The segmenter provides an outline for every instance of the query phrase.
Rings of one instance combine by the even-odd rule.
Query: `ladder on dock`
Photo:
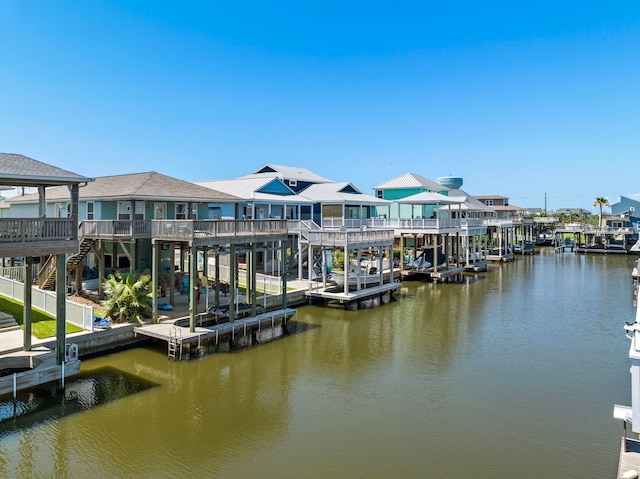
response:
[[[170,334],[168,344],[168,358],[176,360],[176,355],[179,361],[182,357],[182,331],[178,327],[174,327],[170,329]]]

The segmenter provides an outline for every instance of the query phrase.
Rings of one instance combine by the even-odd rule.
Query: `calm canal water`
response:
[[[633,319],[631,271],[635,257],[556,254],[546,248],[538,255],[519,258],[514,263],[490,265],[490,270],[456,284],[436,285],[424,282],[405,282],[409,297],[376,309],[349,312],[330,307],[300,306],[292,335],[280,340],[233,353],[224,353],[180,363],[167,360],[166,346],[136,349],[84,361],[82,370],[93,375],[73,383],[66,402],[56,397],[38,413],[4,421],[0,436],[0,476],[16,478],[47,477],[102,477],[171,478],[179,477],[264,478],[391,478],[507,478],[615,478],[622,425],[611,417],[614,403],[630,404],[629,343],[624,335],[623,322]]]

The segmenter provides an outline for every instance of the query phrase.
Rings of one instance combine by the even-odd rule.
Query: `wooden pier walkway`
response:
[[[333,286],[326,288],[310,289],[304,293],[309,299],[321,299],[338,301],[342,303],[346,303],[363,300],[369,298],[392,291],[396,291],[401,287],[401,283],[397,282],[393,282],[391,283],[385,283],[381,285],[372,286],[356,291],[349,291],[348,293],[344,293],[342,286]]]
[[[215,338],[215,346],[219,346],[220,337],[229,336],[234,340],[236,335],[245,336],[255,330],[259,331],[266,325],[273,327],[281,321],[285,324],[298,310],[287,308],[267,312],[251,317],[240,319],[230,322],[208,326],[195,326],[193,333],[188,326],[180,326],[185,318],[180,318],[155,324],[144,325],[134,328],[134,333],[168,342],[169,352],[172,344],[182,350],[183,345],[196,343],[200,345],[203,340]]]

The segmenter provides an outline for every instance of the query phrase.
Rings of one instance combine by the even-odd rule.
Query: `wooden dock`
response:
[[[487,265],[486,261],[474,261],[476,262],[472,262],[462,265],[464,272],[469,272],[473,273],[478,272],[482,272],[487,271]]]
[[[134,333],[167,342],[170,358],[172,347],[177,349],[179,353],[175,355],[175,359],[181,359],[183,346],[194,344],[200,346],[203,340],[214,340],[217,349],[222,337],[229,337],[233,341],[237,337],[244,337],[267,326],[272,328],[277,324],[283,323],[285,325],[289,318],[297,312],[295,309],[287,308],[267,312],[262,314],[229,322],[207,326],[195,326],[193,333],[188,326],[181,326],[186,318],[180,318],[155,324],[144,325],[134,328]]]
[[[435,272],[430,273],[430,277],[432,281],[437,283],[441,283],[459,280],[465,268],[457,267],[452,267],[443,270],[439,270]]]
[[[403,278],[410,280],[429,279],[436,283],[440,283],[454,281],[460,279],[461,274],[466,270],[462,267],[449,267],[447,268],[443,267],[434,272],[431,267],[427,270],[403,270],[402,273]]]
[[[621,440],[621,445],[617,477],[620,478],[626,477],[623,475],[628,471],[634,470],[640,472],[640,441],[631,438],[623,437]]]
[[[390,301],[390,293],[401,289],[401,282],[394,282],[390,283],[385,283],[381,285],[372,286],[355,291],[351,291],[344,293],[342,286],[333,286],[325,288],[311,288],[305,292],[306,297],[310,300],[336,301],[349,307],[349,309],[355,309],[360,306],[364,306],[361,303],[389,294]],[[383,303],[386,301],[383,297]]]

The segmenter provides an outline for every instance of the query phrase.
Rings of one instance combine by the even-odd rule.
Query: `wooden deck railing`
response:
[[[152,220],[151,230],[152,238],[169,241],[218,240],[273,236],[275,235],[287,235],[286,220],[266,219],[268,220]]]
[[[394,230],[388,230],[374,229],[368,230],[332,230],[310,231],[308,234],[308,242],[313,245],[334,246],[360,245],[365,246],[392,245],[394,240]]]
[[[83,220],[80,225],[80,237],[99,239],[134,238],[151,238],[151,220]]]
[[[74,237],[74,229],[71,219],[65,218],[0,218],[0,243],[30,243],[55,240],[66,240]]]

